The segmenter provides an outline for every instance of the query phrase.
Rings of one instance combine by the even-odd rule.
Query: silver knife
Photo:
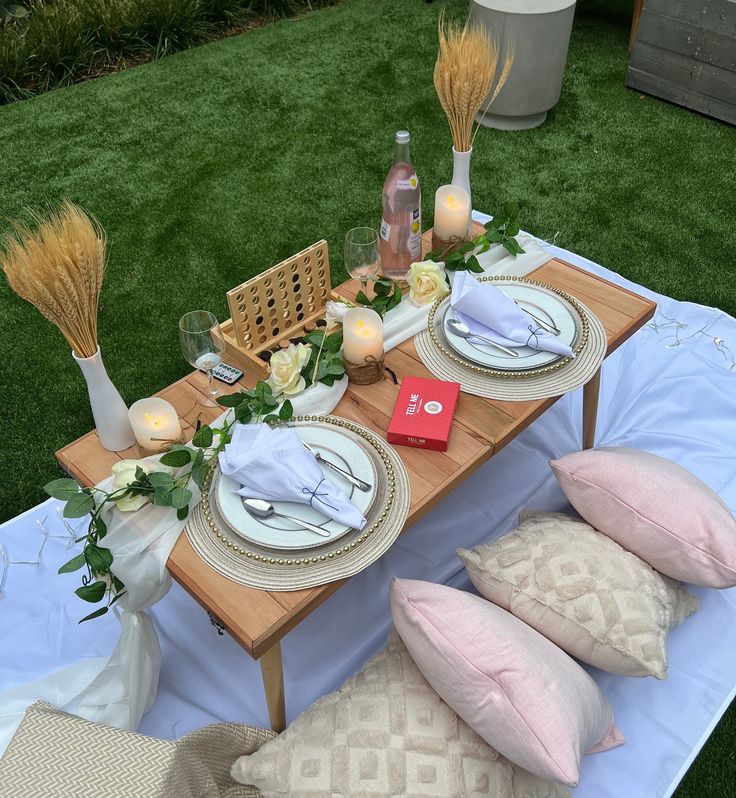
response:
[[[358,478],[341,468],[322,456],[319,452],[307,443],[302,441],[305,448],[315,457],[317,461],[325,465],[341,475],[353,485],[363,492],[369,492],[373,487],[368,483]]]
[[[528,315],[540,325],[546,331],[554,335],[560,335],[560,330],[555,325],[540,318],[525,308],[517,301],[513,300],[522,311]]]

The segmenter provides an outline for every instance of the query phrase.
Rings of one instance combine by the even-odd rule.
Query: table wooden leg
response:
[[[598,404],[600,388],[601,369],[599,368],[595,374],[583,388],[583,449],[589,449],[594,447]]]
[[[261,656],[260,662],[266,700],[272,729],[277,732],[281,732],[286,728],[285,711],[285,697],[282,658],[280,642],[277,642]]]

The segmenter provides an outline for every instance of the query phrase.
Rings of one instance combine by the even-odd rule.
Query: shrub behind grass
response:
[[[30,0],[28,15],[21,18],[0,20],[0,104],[22,99],[130,64],[161,57],[206,41],[228,30],[236,30],[269,16],[281,16],[332,4],[333,0]]]

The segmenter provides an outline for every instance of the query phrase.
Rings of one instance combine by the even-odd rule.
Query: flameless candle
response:
[[[182,433],[181,425],[175,408],[165,400],[153,397],[139,400],[130,407],[129,414],[129,419],[139,446],[150,452],[158,452],[170,448],[172,444],[180,441]]]
[[[381,317],[374,311],[368,308],[355,307],[348,310],[343,319],[343,354],[346,361],[355,364],[361,364],[371,360],[379,361],[383,355],[383,327]]]
[[[450,185],[440,186],[435,195],[434,222],[433,234],[439,239],[450,242],[453,238],[466,238],[470,227],[471,215],[470,198],[466,190],[460,186]]]

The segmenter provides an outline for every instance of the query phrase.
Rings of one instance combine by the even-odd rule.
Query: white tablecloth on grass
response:
[[[431,580],[468,588],[470,584],[453,550],[499,536],[514,525],[520,508],[565,509],[565,501],[548,469],[547,460],[580,448],[580,391],[565,397],[398,540],[383,558],[353,579],[283,640],[288,720],[292,719],[316,698],[337,687],[384,644],[389,625],[388,583],[391,576]],[[658,328],[646,327],[604,362],[597,443],[609,445],[637,446],[676,460],[706,481],[735,511],[736,373],[726,347],[736,354],[736,321],[719,311],[658,296],[568,252],[550,246],[551,253],[659,301]],[[585,757],[575,798],[661,798],[670,794],[736,692],[736,592],[691,588],[701,601],[701,611],[671,633],[670,670],[668,680],[632,679],[591,671],[611,702],[628,744],[607,753]],[[202,609],[176,584],[151,611],[162,643],[162,668],[157,700],[141,723],[141,732],[169,739],[216,721],[238,721],[265,726],[269,724],[258,667],[228,635],[219,636]],[[77,627],[76,621],[89,610],[73,594],[78,575],[55,576],[56,568],[74,553],[61,538],[50,537],[38,565],[11,564],[0,605],[0,689],[21,684],[84,657],[107,657],[121,633],[118,622],[110,616]],[[52,500],[0,526],[0,538],[12,561],[33,560],[42,540],[39,520],[53,536],[67,534]],[[665,316],[687,326],[678,331],[683,344],[673,347],[675,329]]]

